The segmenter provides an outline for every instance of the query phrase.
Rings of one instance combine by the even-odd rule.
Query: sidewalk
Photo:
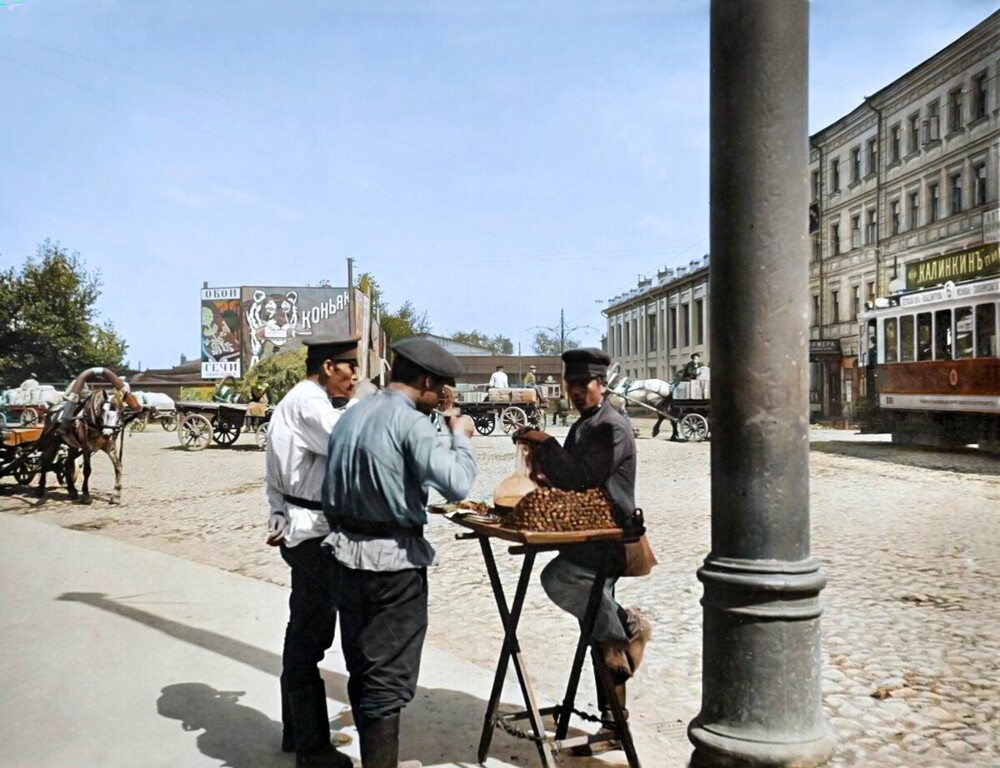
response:
[[[278,679],[288,591],[283,588],[86,533],[69,530],[26,517],[0,515],[0,571],[4,587],[0,602],[3,619],[3,664],[0,668],[0,764],[6,768],[67,768],[230,766],[234,768],[292,768],[295,758],[280,752]],[[404,710],[401,757],[420,759],[425,766],[473,766],[493,672],[475,667],[433,647],[425,646],[417,698]],[[356,734],[346,702],[346,676],[338,640],[323,663],[332,723],[353,739],[343,750],[360,764]],[[486,767],[541,765],[534,745],[496,731]],[[663,765],[652,734],[633,733],[645,767]],[[601,759],[562,758],[567,766],[625,766],[624,753],[614,752]],[[517,704],[520,692],[509,677],[503,701]]]

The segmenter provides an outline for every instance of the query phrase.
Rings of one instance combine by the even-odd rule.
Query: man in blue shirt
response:
[[[323,543],[331,555],[331,594],[341,617],[341,644],[349,674],[348,693],[359,734],[362,765],[374,768],[420,768],[418,761],[398,762],[399,712],[415,695],[421,653],[427,626],[427,566],[436,563],[436,552],[423,536],[428,488],[433,487],[451,502],[467,497],[478,470],[469,442],[474,427],[470,418],[446,416],[449,440],[440,440],[429,416],[438,405],[444,390],[464,368],[455,357],[429,340],[412,338],[396,343],[389,388],[347,410],[330,437],[322,504],[332,532]]]

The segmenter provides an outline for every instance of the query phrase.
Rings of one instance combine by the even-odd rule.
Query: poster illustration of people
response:
[[[201,348],[202,378],[222,378],[226,376],[240,376],[241,358],[241,306],[239,288],[204,288],[201,293]]]

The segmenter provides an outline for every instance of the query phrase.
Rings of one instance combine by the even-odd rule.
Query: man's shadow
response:
[[[181,721],[184,730],[205,730],[197,739],[198,749],[206,755],[221,760],[231,768],[255,768],[292,765],[293,757],[280,752],[281,726],[261,712],[237,703],[242,692],[220,691],[202,682],[189,682],[165,686],[157,702],[158,714]],[[403,712],[401,754],[429,765],[475,763],[487,703],[485,699],[452,689],[419,687],[414,700]],[[111,598],[102,593],[63,593],[57,600],[82,603],[143,624],[172,637],[247,665],[278,678],[282,667],[280,655],[223,635],[162,617],[125,603],[129,597]],[[490,753],[510,762],[523,765],[538,762],[538,751],[533,742],[516,738],[498,729],[494,732]],[[345,675],[321,668],[328,695],[340,702],[348,702]],[[349,708],[344,704],[344,711],[334,717],[334,730],[353,725]],[[574,759],[573,766],[625,765],[623,753],[617,752],[624,762],[594,762],[588,759]],[[583,732],[571,727],[569,736]]]

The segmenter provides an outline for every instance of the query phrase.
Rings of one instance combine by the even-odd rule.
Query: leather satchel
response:
[[[649,574],[658,561],[650,546],[646,535],[642,510],[638,508],[633,514],[629,524],[624,527],[626,533],[632,535],[639,533],[638,539],[624,544],[625,554],[625,566],[621,575],[625,577],[641,577]]]

